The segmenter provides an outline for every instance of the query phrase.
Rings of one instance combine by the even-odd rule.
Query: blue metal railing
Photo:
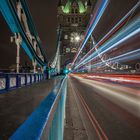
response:
[[[32,85],[31,84],[39,82],[45,79],[46,79],[46,75],[44,74],[34,74],[30,73],[18,74],[12,73],[14,74],[8,73],[1,73],[0,76],[0,93],[3,93],[8,91],[14,89],[28,85]]]
[[[41,140],[39,139],[47,140],[63,140],[64,126],[65,108],[66,97],[67,81],[67,77],[66,77],[58,81],[54,88],[50,93],[42,102],[39,106],[29,117],[16,131],[10,138],[10,140]]]
[[[66,97],[67,89],[67,83],[66,81],[63,85],[63,86],[60,92],[61,96],[60,95],[60,100],[59,102],[55,113],[54,116],[49,132],[48,139],[46,140],[63,140],[64,128],[65,112]]]

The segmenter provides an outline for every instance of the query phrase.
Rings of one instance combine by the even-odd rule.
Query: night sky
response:
[[[55,51],[56,43],[56,35],[57,17],[57,0],[27,0],[28,5],[36,27],[42,42],[43,46],[46,49],[48,56],[49,61],[53,56]]]

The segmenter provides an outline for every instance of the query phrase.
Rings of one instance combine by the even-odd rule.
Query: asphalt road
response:
[[[0,140],[7,140],[13,133],[27,118],[39,105],[43,99],[47,96],[52,89],[53,87],[56,83],[58,79],[59,78],[55,78],[55,79],[44,81],[33,85],[20,88],[16,90],[12,90],[6,93],[2,94],[0,94]]]
[[[87,134],[89,140],[140,140],[140,89],[138,86],[137,88],[132,86],[130,87],[126,85],[121,84],[117,84],[105,81],[99,80],[92,80],[76,76],[71,76],[69,77],[69,81],[71,92],[71,94],[74,96],[78,106],[81,118]]]

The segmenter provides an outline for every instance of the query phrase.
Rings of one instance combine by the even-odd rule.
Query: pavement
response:
[[[68,89],[66,103],[66,119],[64,133],[64,140],[86,140],[88,139],[86,131],[80,115],[80,111],[78,105],[75,95],[74,95],[72,90],[70,81],[68,79]]]
[[[34,84],[30,86],[23,87],[15,90],[12,90],[6,93],[2,94],[0,94],[0,140],[7,140],[13,133],[27,118],[38,106],[41,102],[48,94],[56,83],[57,82],[57,78],[55,78],[55,79],[43,81],[39,83]]]
[[[84,136],[87,136],[83,140],[139,140],[140,138],[140,88],[134,86],[128,87],[128,85],[111,83],[106,81],[97,81],[93,79],[92,80],[83,78],[76,76],[72,76],[69,78],[69,82],[68,93],[67,106],[66,111],[66,115],[65,140],[79,140],[81,136],[75,137],[80,134],[77,130],[74,135],[76,129],[79,123],[80,125],[79,131],[84,130]]]

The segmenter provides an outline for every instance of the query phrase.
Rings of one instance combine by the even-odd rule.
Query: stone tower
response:
[[[62,30],[61,39],[60,53],[61,57],[61,68],[65,67],[67,64],[71,63],[72,60],[75,55],[82,40],[87,26],[89,22],[91,11],[92,5],[90,1],[91,0],[59,0],[58,5],[58,11],[57,15],[58,23],[58,27],[61,27]],[[87,48],[86,46],[83,52],[82,51],[83,55],[87,52],[88,46],[88,42],[87,44]]]

